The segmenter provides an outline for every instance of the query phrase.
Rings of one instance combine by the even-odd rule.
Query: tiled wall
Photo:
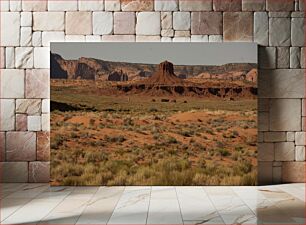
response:
[[[201,42],[220,42],[224,41],[255,42],[262,46],[259,50],[260,75],[259,80],[259,111],[259,183],[299,182],[305,181],[305,143],[304,122],[306,115],[303,104],[305,82],[304,77],[304,0],[132,0],[48,0],[1,0],[1,37],[0,112],[0,159],[3,182],[47,182],[49,178],[49,116],[49,41],[124,41]]]

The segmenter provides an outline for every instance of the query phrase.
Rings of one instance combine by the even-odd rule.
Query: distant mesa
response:
[[[108,81],[128,81],[128,75],[121,70],[119,72],[117,71],[110,73],[108,77]]]
[[[184,82],[181,78],[177,77],[174,73],[174,67],[172,63],[167,61],[165,61],[161,63],[158,65],[157,73],[156,71],[152,76],[145,80],[143,81],[148,84],[162,85],[166,85],[183,84]]]

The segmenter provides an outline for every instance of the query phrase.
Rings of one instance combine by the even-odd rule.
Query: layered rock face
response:
[[[121,70],[120,72],[114,71],[116,72],[111,73],[108,77],[108,81],[128,81],[128,75]]]
[[[182,79],[178,78],[174,73],[174,68],[173,64],[167,61],[165,61],[159,64],[157,72],[152,75],[151,77],[146,80],[145,79],[145,83],[150,84],[172,85],[177,84],[183,84],[183,83]]]
[[[108,77],[112,72],[121,70],[128,75],[128,80],[131,81],[143,80],[148,77],[152,77],[159,70],[163,71],[163,69],[156,68],[157,65],[149,64],[118,62],[112,62],[91,58],[82,57],[77,60],[68,60],[64,59],[59,55],[51,53],[51,78],[56,79],[85,79],[108,80]],[[256,68],[256,64],[240,63],[235,63],[233,64],[227,64],[218,66],[208,65],[172,65],[172,71],[170,71],[165,68],[165,72],[169,74],[177,74],[177,77],[185,79],[197,77],[202,78],[206,77],[206,79],[237,80],[241,80],[246,79],[246,75],[253,69]],[[162,77],[159,82],[164,82]],[[257,79],[257,74],[254,80],[254,83]],[[169,66],[169,61],[167,65],[160,65],[163,66]]]

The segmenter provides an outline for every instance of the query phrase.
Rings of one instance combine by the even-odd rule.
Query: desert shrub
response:
[[[121,135],[115,136],[111,136],[105,135],[104,138],[105,141],[115,143],[121,143],[125,141],[126,139],[125,137]]]
[[[125,118],[124,117],[123,124],[126,126],[133,126],[134,124],[133,120],[129,117]]]
[[[239,185],[250,186],[258,185],[257,184],[257,175],[256,171],[253,171],[253,172],[243,175],[239,183]]]
[[[114,177],[114,179],[110,180],[109,180],[107,184],[111,186],[121,186],[126,185],[126,182],[128,175],[126,171],[127,170],[120,170]]]
[[[64,119],[62,120],[66,121],[72,118],[72,115],[68,114],[65,114],[64,117]]]
[[[194,131],[192,130],[181,130],[177,132],[179,133],[177,134],[179,134],[186,137],[192,137],[194,135]]]
[[[192,181],[193,184],[198,185],[206,185],[207,179],[207,175],[206,175],[202,173],[196,173],[193,178]]]
[[[251,172],[253,166],[252,165],[250,162],[243,160],[245,161],[239,161],[239,162],[234,164],[233,169],[233,171],[235,175],[243,175],[248,173]]]
[[[217,151],[219,152],[221,156],[225,157],[230,155],[230,153],[227,149],[221,148],[220,147]]]
[[[64,136],[57,134],[56,134],[54,138],[51,139],[51,149],[58,149],[59,146],[63,144],[63,143],[66,139],[65,140]]]
[[[217,147],[220,148],[224,148],[225,146],[225,144],[223,142],[219,141],[217,141],[216,144]]]
[[[86,152],[85,157],[86,162],[92,163],[104,161],[108,160],[108,156],[105,152],[101,152],[91,151],[90,152]]]
[[[168,137],[167,142],[169,144],[177,144],[178,142],[176,138],[172,137]]]
[[[62,184],[66,186],[81,186],[87,184],[83,181],[82,181],[81,177],[75,176],[68,176],[70,177],[66,177],[62,180]]]
[[[149,112],[153,113],[151,112],[157,112],[159,111],[155,108],[151,107],[150,109],[149,107]]]
[[[91,118],[89,121],[89,125],[93,126],[95,123],[95,119]]]
[[[73,138],[77,138],[78,136],[75,132],[71,132],[70,137]]]

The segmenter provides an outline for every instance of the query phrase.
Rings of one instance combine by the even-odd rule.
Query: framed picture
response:
[[[157,185],[162,186],[167,185],[256,185],[257,179],[257,45],[249,43],[105,43],[51,43],[51,173],[52,185]]]

